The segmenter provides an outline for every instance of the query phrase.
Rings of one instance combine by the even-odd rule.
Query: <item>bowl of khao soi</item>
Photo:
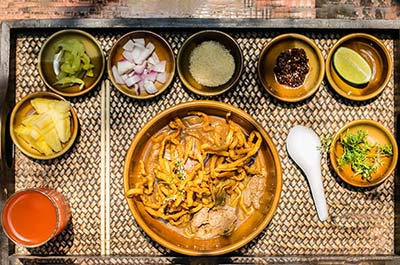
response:
[[[191,91],[197,94],[205,96],[213,96],[221,94],[225,92],[237,84],[239,80],[243,67],[243,57],[242,52],[237,42],[229,35],[223,32],[214,30],[205,30],[192,35],[184,42],[179,51],[177,57],[177,67],[179,76],[184,85]]]
[[[79,30],[71,29],[67,29],[56,32],[48,38],[41,48],[38,59],[38,67],[40,76],[47,87],[55,93],[68,97],[79,96],[89,92],[100,82],[105,68],[105,56],[98,42],[93,36],[86,32]]]
[[[159,114],[147,123],[134,138],[126,157],[124,171],[124,189],[129,207],[136,221],[149,236],[163,246],[179,253],[189,255],[221,255],[238,249],[256,237],[270,222],[278,205],[282,184],[282,176],[280,160],[276,148],[266,132],[251,116],[239,109],[228,104],[212,101],[192,101],[172,107]]]

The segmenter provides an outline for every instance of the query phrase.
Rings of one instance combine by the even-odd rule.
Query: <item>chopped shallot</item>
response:
[[[125,81],[126,85],[129,87],[130,87],[135,84],[139,82],[140,80],[141,82],[141,79],[139,75],[132,75],[134,76],[128,77]]]
[[[139,86],[137,82],[135,85],[134,83],[133,89],[134,87],[134,91],[137,92],[135,93],[139,95],[140,93]]]
[[[121,76],[121,77],[124,82],[124,84],[126,84],[126,80],[129,78],[128,74],[124,74],[122,75]]]
[[[157,88],[152,81],[146,80],[144,80],[144,87],[147,93],[151,94],[155,94],[158,91]]]
[[[153,53],[151,57],[149,58],[148,59],[148,64],[153,65],[155,65],[160,62],[160,61],[156,53]]]
[[[138,83],[139,89],[139,94],[142,92],[144,92],[144,80],[142,80]]]
[[[155,53],[153,53],[151,57],[154,61],[155,63],[159,63],[160,61],[160,60],[157,54]]]
[[[125,83],[118,71],[116,66],[114,65],[112,68],[112,72],[116,82],[119,84],[123,84]]]
[[[154,49],[154,48],[152,49],[144,48],[144,50],[142,51],[137,59],[137,64],[141,64],[153,53]]]
[[[142,58],[144,53],[146,52],[146,48],[143,45],[135,43],[133,50],[131,51],[133,60],[135,64],[140,64],[144,61],[140,58]]]
[[[157,81],[161,83],[164,83],[166,80],[166,73],[164,72],[160,73],[157,73],[156,80]]]
[[[140,44],[143,46],[145,46],[145,40],[142,38],[137,38],[133,39],[133,42]]]
[[[132,40],[128,40],[128,41],[123,47],[124,50],[127,51],[132,51],[134,47],[134,42]]]
[[[135,60],[134,55],[134,53],[132,51],[124,50],[122,54],[123,57],[127,60],[132,63],[135,63],[134,58]]]
[[[153,43],[149,42],[146,46],[146,50],[147,49],[152,52],[155,50],[155,47]],[[152,54],[151,52],[150,56]]]
[[[154,82],[156,80],[157,76],[157,72],[151,71],[152,72],[148,73],[145,79],[146,80]]]
[[[166,62],[167,61],[162,61],[158,63],[152,67],[152,70],[160,73],[165,72]]]
[[[123,53],[122,51],[123,60],[117,62],[117,64],[112,67],[112,73],[116,82],[119,84],[124,84],[131,88],[139,95],[142,93],[154,94],[159,90],[154,82],[165,83],[167,79],[167,75],[165,71],[166,65],[166,60],[160,61],[160,60],[155,51],[155,45],[149,41],[146,46],[144,38],[138,38],[136,39],[129,39],[127,43],[123,46]]]
[[[139,65],[135,65],[134,67],[134,71],[139,74],[142,74],[144,71],[146,67],[146,62],[143,62],[143,63]]]
[[[131,71],[133,70],[135,65],[127,60],[121,60],[123,61],[118,61],[117,66],[118,73],[121,75]]]

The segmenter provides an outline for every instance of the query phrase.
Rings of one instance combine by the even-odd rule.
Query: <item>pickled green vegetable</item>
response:
[[[52,84],[61,87],[68,87],[79,83],[79,88],[83,89],[86,83],[82,80],[86,77],[93,77],[93,70],[94,66],[91,62],[90,57],[86,53],[85,47],[79,40],[75,39],[69,39],[67,40],[63,40],[58,42],[55,46],[56,55],[54,60],[56,61],[55,68],[59,65],[59,69],[54,69],[57,76],[57,81]]]
[[[68,87],[77,84],[79,84],[80,89],[83,89],[85,82],[80,78],[68,76],[67,76],[58,80],[57,82],[53,83],[53,85],[56,85],[62,87]]]

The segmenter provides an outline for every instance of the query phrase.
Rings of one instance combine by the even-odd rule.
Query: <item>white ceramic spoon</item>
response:
[[[321,144],[320,139],[312,129],[299,125],[292,128],[289,133],[286,142],[288,153],[292,158],[304,172],[307,177],[319,219],[322,221],[326,220],[328,216],[328,212],[322,182],[320,160],[321,162],[321,157],[320,148]]]

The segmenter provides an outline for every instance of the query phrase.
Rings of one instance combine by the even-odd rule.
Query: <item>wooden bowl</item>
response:
[[[386,86],[392,74],[393,68],[391,57],[386,47],[380,40],[373,36],[365,33],[355,33],[344,36],[336,43],[329,52],[326,62],[326,76],[329,83],[334,90],[340,95],[345,98],[356,101],[363,101],[371,99],[379,95]],[[370,82],[366,85],[362,87],[357,87],[349,83],[342,79],[335,69],[333,62],[333,56],[339,47],[346,47],[352,49],[361,55],[367,62],[371,68],[372,72],[372,77]]]
[[[339,177],[345,182],[353,186],[365,188],[375,186],[385,181],[390,175],[396,167],[398,156],[398,147],[394,137],[390,131],[378,122],[371,120],[357,120],[347,124],[336,133],[332,141],[330,152],[330,160],[333,168]],[[343,154],[343,147],[339,140],[341,136],[348,130],[349,133],[355,133],[360,129],[368,131],[368,141],[372,143],[377,143],[381,145],[388,144],[392,145],[393,151],[393,155],[383,159],[383,164],[377,168],[377,172],[373,173],[370,181],[364,180],[360,175],[354,176],[354,172],[348,164],[340,170],[338,166],[337,158]]]
[[[301,101],[313,95],[318,89],[324,76],[325,67],[323,57],[321,51],[313,41],[305,36],[298,34],[290,33],[286,34],[280,35],[271,40],[262,50],[258,62],[258,77],[261,84],[270,95],[282,101],[289,102],[296,102]],[[281,84],[277,81],[274,71],[278,56],[284,51],[293,48],[300,48],[304,50],[308,59],[309,71],[302,85],[294,88]]]
[[[147,99],[152,98],[157,96],[163,92],[169,87],[173,80],[175,72],[175,57],[172,48],[164,38],[154,32],[142,30],[138,30],[126,34],[121,37],[113,46],[110,52],[107,67],[108,73],[112,83],[114,87],[122,93],[132,98],[139,99]],[[166,60],[166,65],[165,69],[167,74],[166,80],[164,83],[156,82],[154,83],[157,88],[157,92],[153,94],[149,94],[145,92],[140,94],[136,93],[135,89],[131,88],[124,84],[118,84],[112,72],[112,67],[117,64],[117,62],[123,59],[122,53],[124,49],[123,50],[123,46],[131,39],[137,38],[144,38],[146,45],[150,42],[155,46],[155,52],[161,61]]]
[[[280,160],[276,148],[268,135],[263,128],[251,116],[239,109],[228,104],[212,101],[193,101],[174,106],[162,112],[149,121],[135,136],[126,156],[124,170],[124,186],[125,194],[130,189],[134,187],[135,183],[138,179],[137,174],[141,158],[146,152],[146,147],[151,140],[153,136],[166,126],[176,117],[183,117],[188,115],[188,112],[195,111],[200,111],[208,115],[216,116],[224,119],[229,111],[233,122],[237,123],[247,134],[251,131],[256,130],[261,133],[263,140],[261,147],[258,154],[261,159],[268,167],[266,171],[267,177],[267,185],[261,200],[261,207],[253,212],[244,223],[239,226],[230,236],[222,236],[206,240],[194,238],[189,238],[175,228],[159,219],[154,218],[148,214],[139,198],[127,198],[128,205],[136,221],[143,230],[154,240],[163,246],[181,254],[197,256],[204,255],[221,255],[236,250],[252,240],[263,230],[264,230],[271,220],[278,205],[282,186],[282,173]]]
[[[15,129],[17,126],[21,125],[23,120],[27,117],[32,115],[36,113],[33,107],[30,102],[32,99],[39,98],[43,98],[61,100],[65,100],[64,98],[57,94],[50,92],[36,92],[25,97],[18,102],[13,109],[11,114],[10,121],[10,131],[11,137],[14,143],[23,153],[29,157],[40,160],[48,160],[53,159],[59,157],[68,151],[72,146],[77,137],[79,124],[78,120],[77,115],[73,107],[71,105],[71,114],[70,118],[71,128],[70,127],[71,134],[69,139],[66,143],[62,143],[62,150],[53,154],[48,156],[41,153],[16,134]]]
[[[101,47],[95,38],[88,33],[80,30],[70,29],[66,29],[55,33],[49,37],[41,48],[38,59],[38,67],[39,73],[46,86],[55,93],[59,94],[66,97],[73,97],[82,95],[92,90],[100,81],[104,72],[105,66],[105,57]],[[80,89],[78,85],[62,88],[53,84],[57,81],[57,79],[53,65],[56,53],[55,46],[59,41],[67,40],[70,39],[78,39],[85,47],[87,55],[90,57],[90,63],[94,65],[93,72],[94,77],[85,77],[83,80],[85,83],[84,89]]]
[[[209,97],[221,94],[227,91],[238,83],[243,69],[243,57],[242,52],[237,42],[229,35],[223,32],[214,30],[206,30],[195,33],[184,42],[179,51],[177,57],[177,67],[179,76],[184,86],[194,93],[204,96],[208,96]],[[230,53],[233,57],[235,62],[235,69],[233,74],[229,81],[224,84],[214,87],[210,87],[200,84],[194,79],[189,70],[191,52],[204,41],[214,41],[223,45]]]

